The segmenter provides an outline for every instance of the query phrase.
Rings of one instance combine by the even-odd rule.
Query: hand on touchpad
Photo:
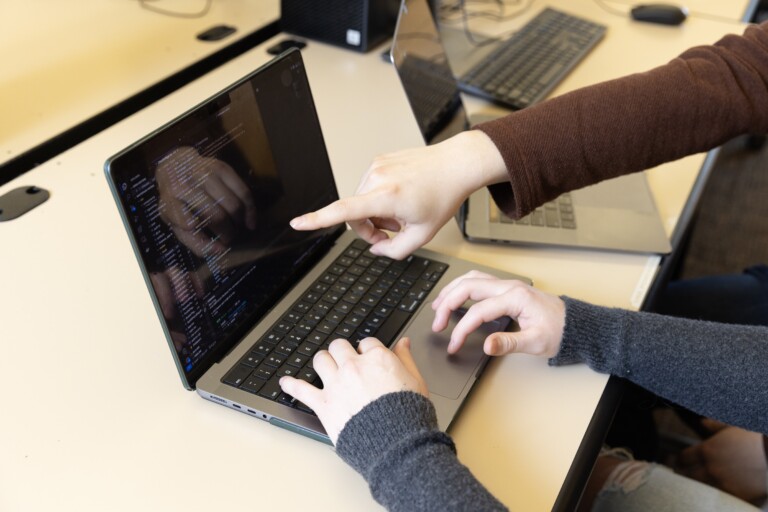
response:
[[[452,314],[448,327],[439,334],[431,331],[431,320],[425,315],[421,315],[408,327],[408,335],[411,339],[411,349],[415,362],[426,382],[430,393],[453,399],[458,398],[487,357],[483,352],[483,344],[486,337],[492,333],[506,328],[505,323],[500,321],[489,322],[484,324],[469,336],[460,350],[456,354],[450,355],[446,352],[451,332],[466,310],[460,309]]]

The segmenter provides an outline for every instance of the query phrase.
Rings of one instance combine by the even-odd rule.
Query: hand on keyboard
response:
[[[401,339],[391,351],[375,338],[366,338],[361,341],[357,352],[347,340],[337,339],[331,343],[328,350],[318,352],[314,359],[314,367],[323,382],[322,390],[294,377],[284,377],[279,381],[283,391],[309,406],[319,418],[334,445],[341,431],[349,420],[367,404],[388,393],[400,391],[413,391],[428,396],[426,385],[413,360],[410,350],[410,341],[406,338]]]

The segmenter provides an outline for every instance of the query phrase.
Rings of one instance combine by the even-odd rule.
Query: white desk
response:
[[[218,51],[279,18],[279,2],[275,0],[213,0],[207,15],[197,18],[178,18],[143,9],[138,0],[105,1],[101,0],[4,0],[0,13],[0,52],[3,56],[3,72],[0,76],[0,165],[185,68]],[[207,0],[148,0],[146,5],[179,13],[198,13]],[[206,42],[195,39],[199,33],[220,23],[236,27],[236,32],[220,41]]]
[[[324,445],[205,401],[182,388],[127,238],[101,171],[106,157],[268,60],[260,46],[0,188],[0,193],[31,182],[52,192],[49,202],[14,221],[0,224],[0,334],[4,351],[0,364],[0,387],[5,390],[0,435],[0,509],[9,512],[32,510],[172,510],[203,511],[253,508],[268,510],[369,510],[377,508],[361,478]],[[543,359],[517,355],[493,361],[452,431],[462,461],[511,510],[537,511],[551,509],[608,378],[581,366],[550,368]],[[394,72],[375,53],[361,55],[312,42],[303,52],[341,196],[350,195],[374,154],[422,144]],[[544,290],[603,304],[636,309],[655,271],[657,260],[644,256],[594,252],[473,245],[463,241],[455,225],[449,223],[429,246],[433,249],[530,276]],[[693,19],[677,30],[630,23],[584,1],[581,13],[611,25],[608,37],[557,91],[662,63],[686,47],[715,40],[722,33],[741,30],[733,25]],[[652,187],[671,230],[704,158],[702,154],[663,166],[650,172]],[[626,52],[637,47],[652,50],[629,60]]]

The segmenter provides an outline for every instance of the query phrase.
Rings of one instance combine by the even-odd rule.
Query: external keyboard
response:
[[[389,347],[412,314],[416,312],[435,284],[448,268],[446,264],[416,256],[400,261],[373,255],[368,249],[370,245],[361,240],[355,240],[323,273],[281,319],[266,332],[222,379],[224,383],[309,413],[313,412],[308,407],[280,390],[279,379],[287,374],[319,386],[320,381],[312,365],[313,356],[318,350],[327,349],[331,341],[342,337],[356,345],[364,337],[375,336]]]
[[[463,76],[459,78],[460,87],[463,91],[515,109],[522,109],[543,99],[567,74],[602,38],[606,30],[605,26],[549,8],[546,8],[534,18]]]

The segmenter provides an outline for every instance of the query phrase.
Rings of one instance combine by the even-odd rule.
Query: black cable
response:
[[[604,10],[611,14],[624,17],[628,17],[630,13],[616,9],[608,5],[602,0],[595,0],[595,3],[599,6]]]
[[[512,33],[496,37],[490,37],[480,40],[476,38],[469,28],[469,20],[473,18],[485,18],[500,22],[515,18],[526,12],[533,4],[535,0],[529,0],[518,10],[510,14],[505,14],[504,10],[508,2],[501,0],[476,0],[476,3],[492,3],[496,4],[498,8],[498,12],[488,11],[471,11],[467,9],[467,0],[458,0],[455,5],[442,5],[440,14],[441,22],[457,22],[447,17],[451,15],[460,15],[458,22],[462,23],[464,35],[470,43],[475,46],[480,47],[496,43],[504,39]],[[522,4],[523,0],[508,3],[516,5]]]
[[[209,11],[212,4],[212,0],[206,0],[204,7],[199,12],[188,13],[172,11],[150,5],[148,2],[153,0],[139,0],[139,4],[143,9],[160,14],[173,17],[191,19],[204,17]]]

